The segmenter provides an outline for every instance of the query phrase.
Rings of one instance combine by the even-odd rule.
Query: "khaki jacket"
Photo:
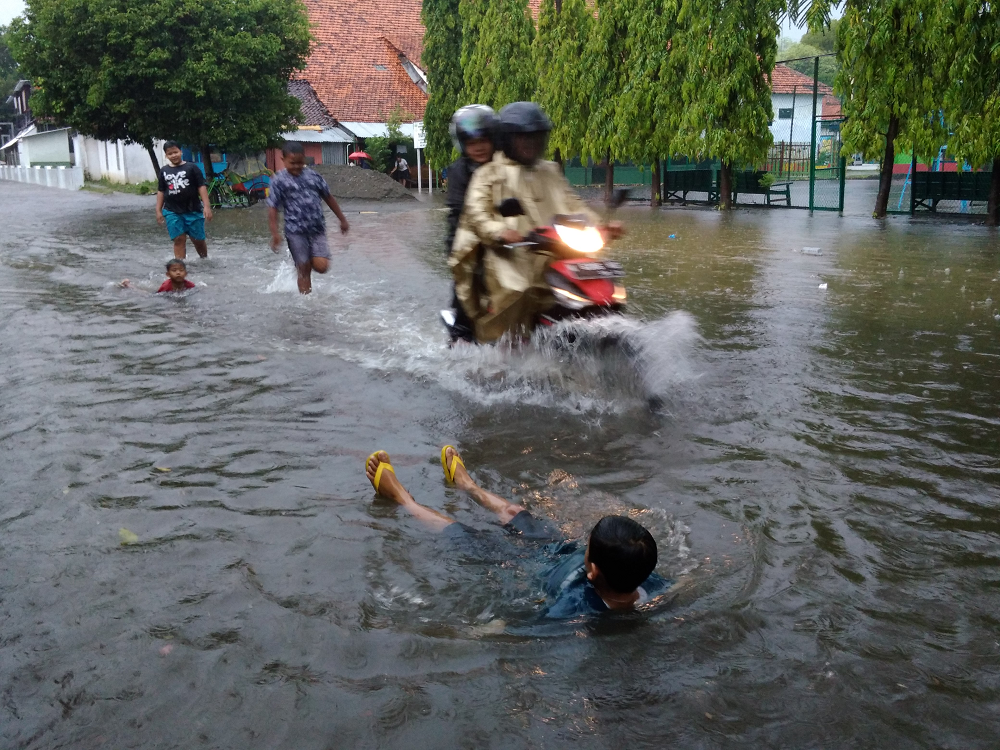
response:
[[[481,342],[493,342],[506,333],[514,335],[530,335],[537,314],[554,305],[554,298],[544,279],[544,271],[552,255],[525,248],[505,249],[499,236],[505,229],[514,229],[524,237],[537,227],[549,225],[554,215],[583,213],[596,223],[597,219],[570,187],[555,162],[540,162],[531,168],[520,165],[498,152],[490,162],[478,168],[470,181],[449,261],[455,281],[458,299],[476,328],[476,338]],[[496,208],[506,198],[518,198],[525,212],[524,216],[503,218]],[[481,276],[476,279],[481,256],[482,260]]]

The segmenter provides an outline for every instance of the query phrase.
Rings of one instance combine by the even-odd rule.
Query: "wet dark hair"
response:
[[[600,572],[612,590],[622,594],[634,592],[649,576],[655,568],[657,560],[657,549],[655,541],[647,529],[632,519],[621,516],[605,516],[595,526],[590,534],[588,560],[599,568]]]
[[[170,260],[166,264],[166,270],[168,274],[172,266],[179,265],[186,270],[186,265],[184,261],[180,259],[175,258]]]
[[[293,141],[286,141],[282,147],[282,155],[304,154],[304,148],[302,143]]]
[[[182,149],[179,143],[175,141],[171,140],[166,140],[163,145],[163,151],[165,152],[169,149],[173,148]]]

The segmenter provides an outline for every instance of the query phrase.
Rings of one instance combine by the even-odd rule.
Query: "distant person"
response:
[[[410,179],[410,173],[408,163],[406,159],[402,155],[398,155],[393,168],[390,173],[390,175],[396,174],[395,179],[400,182],[400,184],[406,187]]]
[[[163,148],[164,154],[169,164],[161,167],[158,177],[158,188],[156,206],[157,223],[166,224],[169,235],[173,242],[174,256],[178,259],[186,259],[186,241],[189,235],[199,256],[206,259],[208,253],[204,223],[214,218],[203,173],[197,165],[184,161],[180,146],[175,141],[165,141]]]
[[[272,250],[276,253],[280,251],[281,238],[278,226],[278,210],[284,211],[285,234],[289,250],[298,273],[298,288],[301,294],[309,294],[311,290],[311,272],[326,273],[330,257],[326,236],[326,227],[322,204],[326,203],[339,219],[341,233],[346,234],[349,229],[349,224],[323,177],[305,165],[304,151],[301,143],[287,141],[281,151],[285,167],[271,178],[269,196],[267,201]]]
[[[548,598],[546,618],[564,619],[616,610],[629,610],[666,591],[671,583],[653,572],[657,562],[657,545],[650,532],[634,520],[621,516],[605,516],[592,529],[586,547],[582,550],[577,543],[564,541],[552,551],[553,563],[546,572],[543,586]],[[545,542],[562,542],[561,534],[551,522],[535,518],[525,509],[479,487],[467,472],[463,461],[453,445],[442,448],[441,459],[446,479],[470,494],[478,504],[495,513],[507,532],[529,539]],[[416,502],[396,477],[387,452],[377,451],[366,460],[366,474],[377,493],[399,504],[416,518],[431,528],[449,535],[462,535],[470,531],[446,515]]]
[[[447,181],[448,233],[446,239],[446,254],[450,255],[459,221],[465,201],[467,188],[472,175],[480,165],[487,163],[493,158],[498,119],[493,109],[485,105],[473,104],[458,109],[451,119],[450,130],[452,141],[460,156],[446,171]],[[453,340],[475,341],[475,329],[459,300],[453,283],[452,306],[456,319],[452,328]]]
[[[163,293],[169,293],[182,292],[196,287],[194,283],[187,279],[187,271],[185,261],[175,258],[166,263],[166,272],[168,277],[157,290],[156,294]],[[134,288],[129,279],[125,279],[119,284],[123,288]]]

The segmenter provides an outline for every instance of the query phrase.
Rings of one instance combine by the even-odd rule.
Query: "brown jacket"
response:
[[[540,162],[532,167],[524,167],[498,152],[490,162],[478,168],[470,181],[449,261],[455,280],[457,297],[475,326],[477,341],[492,342],[506,334],[529,335],[537,314],[552,306],[554,299],[544,279],[545,267],[552,258],[550,254],[525,248],[505,249],[499,237],[505,229],[514,229],[524,237],[537,227],[549,225],[554,215],[583,213],[596,223],[596,218],[572,189],[554,162]],[[506,198],[518,198],[525,212],[524,216],[503,218],[496,208]],[[480,263],[482,257],[482,277],[478,282],[476,270]]]

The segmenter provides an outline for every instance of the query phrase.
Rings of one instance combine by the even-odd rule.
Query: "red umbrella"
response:
[[[357,151],[350,154],[349,153],[348,160],[363,159],[371,159],[371,157],[366,153],[362,151]]]

